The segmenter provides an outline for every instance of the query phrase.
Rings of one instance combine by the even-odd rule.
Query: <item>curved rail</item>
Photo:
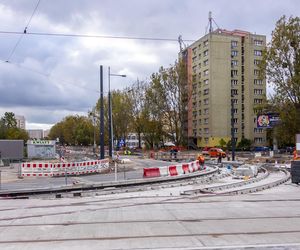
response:
[[[209,176],[218,173],[219,168],[214,166],[210,170],[195,172],[187,174],[176,176],[170,176],[154,178],[146,179],[128,180],[124,181],[112,182],[94,183],[90,184],[81,184],[73,186],[54,187],[50,188],[49,187],[45,188],[32,189],[12,190],[0,191],[0,197],[4,197],[8,198],[12,197],[33,195],[37,194],[58,193],[63,192],[82,191],[95,190],[99,190],[107,188],[120,188],[125,187],[146,185],[151,184],[168,182],[203,177]]]
[[[226,189],[228,189],[242,186],[250,184],[261,181],[269,176],[269,172],[264,168],[261,168],[261,169],[264,173],[263,175],[257,178],[253,178],[245,181],[243,181],[232,183],[226,184],[210,187],[197,189],[189,190],[182,192],[183,195],[188,195],[200,193],[210,193],[214,192],[218,190],[219,191]]]
[[[240,187],[261,181],[266,178],[270,175],[268,171],[264,169],[265,173],[264,175],[258,178],[246,181],[244,181],[237,183],[231,183],[229,184],[216,186],[202,189],[192,190],[188,190],[181,193],[183,195],[189,195],[193,194],[204,193],[208,195],[229,195],[244,194],[256,192],[271,188],[281,184],[289,180],[290,178],[290,174],[288,171],[284,170],[280,170],[280,171],[285,173],[285,177],[280,179],[273,182],[268,183],[251,187],[242,188],[235,190],[231,190],[222,192],[214,193],[212,192],[220,191],[232,188]]]

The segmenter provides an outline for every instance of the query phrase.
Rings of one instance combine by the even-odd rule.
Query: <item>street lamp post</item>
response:
[[[110,89],[110,77],[113,76],[126,77],[126,75],[115,74],[111,74],[110,71],[110,67],[108,67],[108,101],[109,121],[108,120],[109,126],[109,157],[112,157],[113,149],[113,129],[112,112],[112,99]]]
[[[235,95],[231,94],[231,138],[232,154],[232,161],[235,161],[235,138],[234,134],[235,136],[234,125],[234,96]]]
[[[100,69],[100,159],[104,159],[104,124],[104,114],[103,97],[103,67],[101,64]]]

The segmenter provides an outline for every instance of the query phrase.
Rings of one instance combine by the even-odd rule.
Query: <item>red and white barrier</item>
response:
[[[108,158],[103,160],[99,160],[80,162],[64,163],[23,163],[22,165],[21,174],[23,177],[38,176],[38,177],[43,176],[50,177],[54,176],[75,175],[79,175],[97,173],[101,172],[101,170],[109,167],[109,162]]]
[[[204,170],[205,168],[202,164],[201,166],[198,160],[196,160],[196,161],[188,163],[185,163],[177,165],[173,165],[165,167],[148,168],[144,168],[144,172],[143,177],[155,177],[170,176],[174,176],[186,174],[191,173],[197,171]]]

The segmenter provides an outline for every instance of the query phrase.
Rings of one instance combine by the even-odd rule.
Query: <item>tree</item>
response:
[[[145,116],[143,115],[143,111],[145,108],[145,95],[146,91],[149,86],[146,81],[141,81],[137,80],[129,89],[126,89],[128,94],[129,100],[131,107],[131,115],[133,119],[131,120],[131,124],[130,129],[131,127],[132,131],[137,133],[138,137],[138,148],[141,148],[141,136],[144,131],[145,125],[145,119],[144,121]]]
[[[275,92],[271,97],[271,102],[273,106],[280,114],[282,123],[278,128],[278,133],[285,134],[288,140],[295,137],[295,133],[300,132],[300,21],[299,17],[291,17],[288,19],[284,16],[277,21],[275,29],[272,33],[272,38],[265,51],[262,63],[261,62],[262,77],[266,76],[268,81],[274,88]]]
[[[69,116],[65,117],[62,121],[54,125],[51,129],[49,134],[49,138],[54,139],[59,138],[59,141],[64,144],[64,143],[72,145],[83,145],[85,146],[93,144],[93,133],[94,129],[93,125],[91,121],[88,117],[75,115],[76,116]]]
[[[187,144],[186,143],[183,133],[183,118],[186,106],[185,100],[186,100],[188,95],[186,86],[185,81],[186,77],[185,64],[181,62],[176,62],[172,67],[166,68],[161,67],[158,73],[152,74],[151,78],[150,87],[148,92],[148,96],[151,102],[151,108],[155,112],[151,112],[160,118],[166,136],[177,145]]]
[[[27,141],[29,138],[28,134],[26,131],[22,129],[17,127],[17,124],[14,113],[12,112],[5,112],[4,116],[0,119],[0,139],[8,139],[12,140],[13,139],[17,139]]]
[[[15,114],[12,112],[5,112],[4,117],[1,118],[2,121],[4,126],[7,128],[15,128],[17,127],[17,123],[15,118]]]
[[[226,146],[226,142],[222,137],[219,142],[219,145],[222,147],[220,148],[224,148]]]
[[[238,148],[242,150],[250,150],[251,144],[252,146],[252,141],[246,138],[242,138],[240,142],[238,143],[237,148]]]

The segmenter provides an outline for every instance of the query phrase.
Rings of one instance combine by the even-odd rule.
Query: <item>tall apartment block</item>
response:
[[[249,32],[238,30],[229,31],[221,29],[217,29],[201,38],[181,52],[181,56],[186,63],[187,73],[187,81],[189,93],[188,104],[188,109],[186,121],[186,132],[189,141],[195,144],[199,147],[220,145],[221,138],[227,142],[231,139],[231,112],[233,112],[234,132],[234,136],[237,143],[243,138],[249,139],[253,141],[255,145],[266,145],[266,131],[258,128],[256,118],[259,108],[266,96],[266,81],[260,77],[259,64],[262,58],[262,52],[266,45],[266,37],[263,35],[252,34]]]
[[[25,118],[24,116],[19,115],[15,115],[15,118],[17,123],[17,127],[25,130],[26,129]]]

